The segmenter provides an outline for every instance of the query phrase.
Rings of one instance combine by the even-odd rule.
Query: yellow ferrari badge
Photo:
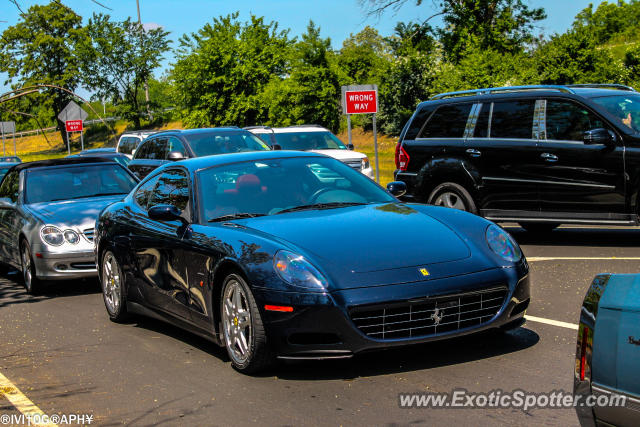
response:
[[[429,276],[429,274],[430,274],[426,268],[422,268],[419,270],[422,275],[425,276]]]

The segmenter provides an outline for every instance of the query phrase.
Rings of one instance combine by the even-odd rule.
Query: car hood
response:
[[[26,208],[29,210],[45,224],[54,225],[60,227],[84,229],[94,226],[99,213],[107,206],[123,199],[126,195],[116,195],[112,196],[104,196],[61,201],[37,203],[26,205]]]
[[[309,152],[320,153],[318,154],[323,154],[341,161],[348,160],[359,160],[367,156],[362,153],[354,151],[349,150],[337,149],[325,149],[323,150],[309,150]]]
[[[433,217],[410,207],[399,203],[389,203],[333,209],[306,211],[261,217],[243,221],[243,225],[286,241],[298,248],[311,257],[311,261],[326,270],[331,270],[337,275],[344,273],[366,273],[410,267],[417,267],[466,259],[471,256],[471,250],[462,238],[446,225]]]

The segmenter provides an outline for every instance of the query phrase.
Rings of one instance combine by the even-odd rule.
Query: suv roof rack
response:
[[[245,130],[251,130],[258,129],[269,130],[273,131],[273,129],[269,126],[260,125],[256,125],[254,126],[249,126],[242,128]]]
[[[320,128],[324,128],[324,126],[317,124],[304,124],[300,125],[295,125],[287,126],[287,128],[304,127],[311,127]]]
[[[483,88],[470,90],[450,92],[438,94],[429,99],[434,100],[455,97],[494,94],[492,93],[501,93],[518,92],[554,90],[559,92],[575,94],[574,88],[588,88],[615,89],[635,92],[635,89],[629,86],[617,84],[575,84],[571,85],[535,85],[513,86],[487,88]]]

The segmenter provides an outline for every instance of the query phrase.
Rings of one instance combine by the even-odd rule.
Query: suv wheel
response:
[[[434,205],[458,209],[473,213],[477,213],[477,209],[474,201],[469,192],[459,184],[447,182],[439,185],[432,191],[428,199],[428,203]]]
[[[528,232],[533,233],[547,233],[558,227],[561,224],[557,223],[532,223],[522,222],[518,224]]]

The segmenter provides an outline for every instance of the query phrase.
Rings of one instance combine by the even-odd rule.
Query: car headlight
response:
[[[327,281],[318,270],[300,255],[284,250],[280,250],[274,257],[274,267],[279,276],[286,282],[294,286],[307,289],[325,290],[327,286]]]
[[[65,230],[63,234],[66,241],[69,243],[74,245],[78,243],[80,239],[79,240],[79,236],[75,231],[71,230]]]
[[[361,165],[362,170],[368,169],[370,166],[370,165],[368,157],[363,157],[361,161],[362,165],[362,167]]]
[[[61,230],[54,226],[46,226],[41,229],[40,235],[43,241],[48,244],[54,246],[59,246],[64,243],[65,239]]]
[[[489,247],[498,255],[506,261],[515,262],[519,261],[522,257],[522,253],[518,245],[508,233],[496,225],[491,224],[487,229],[485,235]]]

